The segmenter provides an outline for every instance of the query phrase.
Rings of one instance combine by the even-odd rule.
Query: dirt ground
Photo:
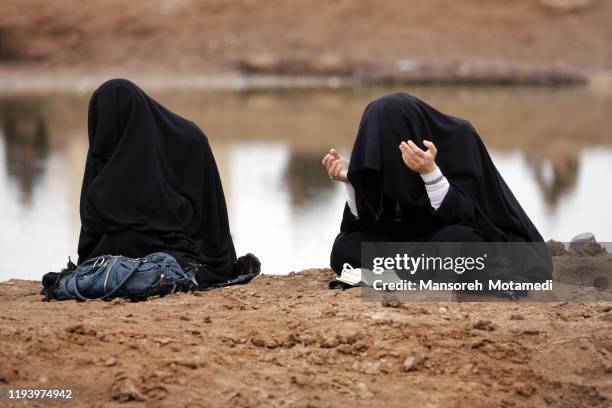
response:
[[[335,291],[326,289],[333,272],[326,269],[313,269],[282,276],[261,275],[248,285],[191,294],[180,294],[138,303],[116,300],[109,302],[41,302],[40,283],[14,280],[0,284],[0,389],[23,387],[66,387],[75,389],[75,401],[57,406],[102,407],[122,406],[179,407],[268,406],[272,407],[403,406],[440,407],[612,407],[612,302],[574,302],[400,303],[362,302],[359,290]],[[556,257],[555,269],[577,274],[577,264],[568,257]],[[599,259],[599,265],[610,265],[612,255]],[[29,406],[50,406],[44,401]]]
[[[253,0],[91,0],[85,1],[3,0],[0,16],[0,72],[12,71],[84,74],[112,71],[120,74],[225,72],[231,70],[259,73],[366,75],[374,71],[380,76],[413,75],[416,80],[507,79],[529,77],[563,81],[564,77],[612,69],[612,24],[612,2],[604,0],[468,0],[450,2],[443,0],[345,0],[332,2],[321,0],[290,1],[286,0],[261,1]]]

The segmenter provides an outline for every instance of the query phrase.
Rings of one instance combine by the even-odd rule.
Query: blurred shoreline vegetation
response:
[[[5,159],[7,174],[19,182],[20,202],[25,205],[30,204],[33,187],[37,180],[45,170],[46,159],[48,155],[49,145],[46,113],[43,101],[29,98],[14,100],[0,100],[0,124],[5,144]]]

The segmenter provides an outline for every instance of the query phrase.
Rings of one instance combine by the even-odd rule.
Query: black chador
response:
[[[369,104],[363,114],[350,159],[348,178],[354,188],[358,217],[354,216],[346,205],[340,232],[334,244],[331,256],[331,266],[339,274],[345,262],[354,267],[361,266],[360,247],[362,242],[392,241],[397,242],[524,242],[538,245],[524,245],[536,251],[529,259],[537,258],[540,266],[526,271],[528,281],[549,279],[551,260],[549,255],[544,249],[542,237],[522,208],[494,165],[478,133],[468,121],[442,113],[415,97],[401,92],[380,98]],[[431,207],[424,183],[419,174],[407,168],[399,150],[400,142],[410,140],[425,151],[423,140],[430,140],[437,148],[436,162],[451,186],[437,211]]]
[[[88,125],[89,145],[80,201],[80,210],[82,226],[78,246],[79,262],[105,254],[139,257],[158,251],[169,253],[185,268],[195,267],[198,284],[205,286],[235,279],[243,273],[245,258],[237,260],[229,226],[226,204],[219,174],[207,137],[194,123],[170,111],[145,94],[139,87],[127,80],[115,79],[104,83],[94,92],[89,105]]]

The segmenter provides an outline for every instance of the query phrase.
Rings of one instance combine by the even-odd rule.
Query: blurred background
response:
[[[195,121],[210,138],[224,186],[237,253],[253,252],[262,259],[264,273],[282,274],[311,267],[327,267],[331,245],[339,229],[345,190],[326,176],[319,161],[331,145],[349,155],[362,111],[369,101],[389,92],[406,91],[422,98],[442,111],[471,121],[489,148],[495,164],[545,239],[568,240],[580,232],[591,231],[599,241],[612,241],[612,24],[612,2],[605,0],[402,0],[341,0],[333,2],[318,0],[86,0],[74,1],[0,0],[0,281],[14,278],[39,279],[44,272],[62,269],[70,255],[74,261],[80,225],[78,203],[87,147],[87,103],[92,90],[104,80],[119,76],[133,80],[167,108]]]

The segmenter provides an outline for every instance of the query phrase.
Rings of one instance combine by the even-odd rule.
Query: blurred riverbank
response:
[[[101,76],[161,77],[169,88],[179,85],[202,87],[245,87],[380,85],[415,83],[557,84],[584,83],[612,71],[612,33],[609,22],[612,17],[612,2],[597,0],[491,0],[433,1],[353,0],[330,2],[320,0],[292,1],[144,0],[91,0],[85,3],[75,1],[5,0],[0,17],[0,89],[7,89],[13,85],[48,88],[52,82],[81,86],[91,76],[96,84]]]

